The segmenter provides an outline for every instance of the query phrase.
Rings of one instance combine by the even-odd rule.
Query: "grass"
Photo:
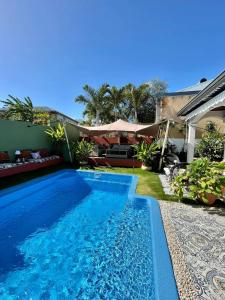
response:
[[[165,195],[160,181],[157,173],[146,171],[139,168],[113,168],[99,167],[95,167],[94,170],[98,171],[116,173],[135,175],[139,177],[137,188],[137,193],[143,195],[151,196],[157,199],[162,200],[173,201],[177,201],[176,197],[168,195]],[[29,180],[42,176],[64,169],[69,168],[75,168],[68,164],[60,164],[62,165],[55,166],[34,171],[25,173],[18,174],[4,178],[1,178],[0,183],[0,190],[6,188],[19,184],[23,183]]]
[[[116,173],[124,174],[137,175],[139,178],[137,188],[137,193],[143,195],[151,196],[159,200],[176,201],[178,199],[174,196],[166,195],[163,190],[158,174],[153,172],[145,171],[139,168],[113,168],[99,167],[95,167],[94,170],[97,171]]]

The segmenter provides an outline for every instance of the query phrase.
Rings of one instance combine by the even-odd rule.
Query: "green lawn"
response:
[[[158,174],[153,172],[145,171],[139,168],[113,168],[99,167],[95,167],[94,170],[97,171],[116,173],[135,175],[137,175],[139,179],[138,178],[137,192],[138,194],[150,196],[154,197],[157,199],[162,200],[173,201],[177,201],[177,199],[173,196],[165,195],[165,194],[162,187]]]

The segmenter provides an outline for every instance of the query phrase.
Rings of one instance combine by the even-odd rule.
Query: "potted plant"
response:
[[[82,141],[78,141],[74,143],[73,147],[74,157],[75,155],[75,160],[81,164],[79,165],[85,165],[88,163],[88,159],[91,153],[93,152],[94,146],[93,144],[88,142],[83,139]]]
[[[200,201],[210,205],[214,203],[216,199],[222,197],[222,188],[225,184],[225,177],[223,174],[225,170],[225,162],[212,162],[207,158],[201,158],[192,162],[187,168],[184,172],[178,174],[172,183],[172,188],[179,199],[182,199],[186,190],[189,198],[195,201]]]
[[[135,156],[138,160],[142,162],[142,167],[140,167],[144,170],[151,170],[152,168],[153,161],[154,157],[158,154],[160,148],[160,144],[156,141],[155,140],[152,144],[148,144],[144,142],[141,143],[136,145],[133,145],[133,147],[136,153]]]

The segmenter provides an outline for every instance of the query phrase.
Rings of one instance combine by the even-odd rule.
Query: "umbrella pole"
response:
[[[63,126],[66,140],[68,151],[71,163],[73,162],[71,151],[68,137],[66,129],[65,122],[63,122]]]
[[[159,166],[159,172],[160,170],[162,165],[163,157],[165,150],[168,138],[168,134],[169,130],[170,120],[168,120],[167,123],[165,135],[164,139],[161,153],[160,157]]]

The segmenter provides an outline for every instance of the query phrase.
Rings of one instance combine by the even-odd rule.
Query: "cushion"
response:
[[[41,157],[48,157],[49,155],[49,151],[46,149],[40,149],[39,152]]]
[[[2,152],[4,151],[0,152],[0,162],[6,162],[10,161],[10,159],[8,153],[9,152]]]
[[[23,158],[27,159],[32,158],[31,151],[29,150],[22,150],[21,152],[21,156],[20,154],[21,158]]]
[[[39,152],[32,152],[31,154],[33,159],[40,159],[41,157]]]

